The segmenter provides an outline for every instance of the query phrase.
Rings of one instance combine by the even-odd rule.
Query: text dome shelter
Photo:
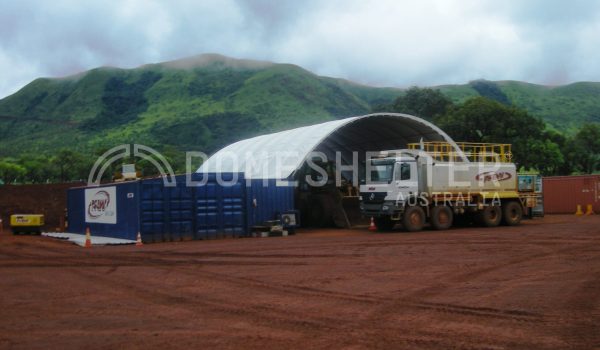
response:
[[[223,148],[212,156],[199,168],[197,172],[219,173],[232,172],[243,172],[247,178],[268,179],[291,179],[296,171],[301,167],[312,151],[321,152],[331,161],[336,161],[336,152],[340,152],[342,164],[348,165],[353,163],[353,152],[357,152],[359,163],[364,162],[366,153],[407,148],[408,143],[436,141],[449,142],[460,156],[462,153],[453,140],[444,132],[433,124],[425,120],[411,115],[394,113],[376,113],[361,116],[351,117],[260,136],[239,141]],[[463,154],[463,162],[467,161]]]

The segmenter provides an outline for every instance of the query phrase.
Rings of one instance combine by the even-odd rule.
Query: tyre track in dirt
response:
[[[481,308],[458,305],[424,302],[412,300],[403,300],[402,305],[407,310],[422,310],[442,314],[460,315],[472,318],[479,318],[484,317],[506,321],[522,323],[535,322],[540,322],[541,315],[520,310],[505,310],[489,308]],[[241,288],[248,288],[248,283],[270,291],[278,291],[311,297],[330,299],[334,303],[341,299],[347,302],[356,302],[371,307],[384,303],[390,299],[383,297],[359,296],[351,294],[340,293],[302,286],[296,286],[287,284],[283,285],[263,282],[248,278],[227,276],[216,273],[201,271],[212,278],[237,284]],[[356,323],[351,320],[340,319],[335,323],[339,325],[338,331],[345,333],[351,333],[359,329],[367,333],[380,329],[360,322]],[[434,344],[457,345],[446,341],[434,341],[426,337],[406,339],[402,336],[402,342],[409,344],[429,345]],[[294,316],[312,319],[314,315],[303,315]],[[486,346],[474,347],[481,348]]]
[[[78,260],[68,260],[58,261],[58,260],[51,263],[29,262],[0,263],[0,269],[17,269],[38,268],[51,269],[55,268],[86,267],[112,267],[116,266],[131,267],[160,267],[166,265],[174,267],[179,266],[188,266],[190,262],[180,261],[165,261],[149,264],[142,262],[137,263],[133,262],[124,263],[112,262],[87,262],[83,263]],[[221,266],[239,266],[241,262],[258,266],[292,266],[305,265],[305,263],[299,262],[274,262],[258,261],[220,260],[216,261],[208,260],[195,260],[192,262],[199,265],[208,266],[214,265]]]
[[[163,270],[171,271],[175,268],[194,266],[194,271],[190,272],[185,269],[178,270],[179,273],[189,273],[195,277],[202,275],[209,278],[213,281],[218,281],[233,284],[240,288],[257,288],[271,292],[278,292],[287,294],[292,293],[312,297],[330,299],[334,301],[342,300],[348,302],[354,302],[370,304],[380,304],[389,300],[385,298],[379,298],[368,296],[334,292],[310,287],[285,284],[281,285],[276,285],[248,278],[227,276],[223,274],[199,270],[202,266],[201,262],[197,260],[181,262],[165,260],[174,254],[161,254],[164,258],[151,258],[147,256],[116,256],[121,260],[106,264],[91,262],[83,266],[80,264],[74,267],[80,268],[93,267],[109,267],[113,269],[120,267],[132,267],[151,266]],[[475,308],[446,304],[424,303],[412,300],[401,300],[402,307],[421,309],[442,313],[456,313],[464,315],[483,317],[484,316],[505,319],[515,319],[518,315],[521,321],[527,321],[535,315],[529,315],[513,310],[499,310],[488,308]],[[170,296],[163,303],[177,302],[181,304],[187,304],[191,301],[186,298],[174,297]],[[341,322],[337,320],[323,320],[315,325],[319,328],[323,328],[327,324],[333,324]],[[228,261],[213,261],[214,265],[222,265]],[[131,290],[135,285],[125,284],[124,289]],[[265,308],[256,308],[256,312],[265,313]],[[65,267],[65,261],[58,262],[57,266]],[[105,282],[110,285],[114,285],[114,280],[110,279]],[[255,257],[256,254],[244,254],[245,257]],[[214,308],[214,304],[203,303],[205,307],[209,306]],[[272,264],[283,265],[283,261],[277,261]],[[221,256],[232,256],[232,254],[221,254]],[[147,297],[146,289],[141,293]],[[129,262],[133,260],[139,263],[133,264]],[[216,311],[225,312],[221,309],[217,308]],[[152,293],[152,299],[157,296]],[[231,313],[231,310],[224,310],[227,312]],[[239,308],[234,313],[239,313]],[[367,248],[361,247],[362,251]],[[159,299],[164,296],[159,295]],[[281,321],[281,317],[276,320]],[[72,262],[68,260],[67,264]]]
[[[572,347],[577,348],[586,348],[586,344],[595,344],[596,348],[600,348],[600,326],[597,321],[600,317],[600,269],[590,271],[586,274],[589,280],[578,288],[576,294],[566,299],[564,305],[557,306],[555,310],[557,320],[556,324],[561,326],[555,328],[555,331],[563,335],[564,338],[568,340]]]
[[[587,244],[578,244],[580,245],[566,247],[561,249],[555,250],[529,255],[525,257],[516,258],[500,264],[477,269],[449,277],[433,285],[418,290],[412,293],[409,297],[430,297],[445,293],[447,288],[457,283],[461,283],[500,270],[512,267],[525,263],[529,263],[536,260],[542,259],[559,254],[564,254],[570,252],[575,252],[582,248],[587,246]]]
[[[449,277],[443,281],[414,292],[406,296],[392,298],[370,312],[370,316],[352,326],[359,329],[369,327],[380,328],[392,318],[400,313],[412,308],[420,309],[430,312],[484,319],[488,318],[518,324],[544,324],[556,318],[549,314],[542,314],[521,310],[500,309],[485,307],[475,307],[446,303],[437,303],[424,301],[428,298],[447,293],[448,289],[457,283],[483,276],[483,275],[520,264],[530,262],[559,254],[564,254],[578,251],[588,244],[578,244],[576,245],[510,260],[504,263]]]
[[[119,289],[132,295],[136,300],[143,301],[149,304],[157,304],[171,308],[177,308],[187,313],[195,313],[199,315],[204,315],[208,312],[235,317],[245,320],[249,317],[252,321],[265,326],[278,327],[289,330],[309,329],[313,331],[325,332],[330,330],[331,319],[325,318],[318,320],[304,320],[291,318],[289,314],[276,308],[265,306],[250,306],[246,305],[242,307],[233,305],[228,301],[204,294],[197,298],[172,291],[166,290],[157,285],[141,287],[136,283],[117,277],[113,274],[107,277],[96,273],[87,272],[76,269],[70,272],[93,283],[100,283],[115,289]]]
[[[298,286],[287,284],[279,284],[267,283],[257,280],[248,278],[227,276],[221,274],[202,271],[198,272],[220,281],[226,281],[244,287],[250,285],[268,290],[289,293],[304,294],[311,297],[316,297],[353,302],[372,304],[377,305],[383,303],[389,303],[390,299],[386,297],[380,297],[343,293],[303,286]],[[522,310],[500,309],[485,307],[473,307],[451,304],[427,302],[421,302],[417,300],[408,298],[398,299],[398,301],[403,306],[445,313],[455,313],[467,315],[489,317],[524,322],[537,322],[544,316],[539,314]]]
[[[193,275],[201,274],[214,280],[234,284],[241,288],[248,287],[259,288],[263,290],[299,294],[305,296],[372,304],[385,304],[382,308],[389,309],[390,299],[386,298],[335,292],[310,287],[285,284],[278,285],[248,278],[227,276],[222,274],[198,270],[197,268],[207,265],[223,266],[228,265],[239,265],[241,261],[234,261],[220,260],[208,261],[197,259],[182,261],[174,261],[165,259],[172,256],[217,257],[272,257],[272,255],[223,253],[219,254],[205,253],[175,253],[163,252],[159,254],[164,259],[153,257],[157,254],[153,252],[139,256],[115,256],[113,262],[105,262],[91,261],[82,264],[80,260],[74,259],[59,259],[49,263],[28,263],[18,262],[14,264],[0,264],[0,268],[87,268],[91,267],[100,268],[110,267],[111,272],[120,267],[155,267],[161,269],[169,269],[187,267],[193,264],[196,268]],[[518,310],[504,310],[475,308],[448,304],[439,304],[414,301],[410,297],[398,299],[394,302],[394,306],[409,307],[444,313],[457,313],[465,315],[509,319],[526,322],[531,320],[532,314],[528,315]],[[518,263],[549,255],[553,253],[545,253],[525,259],[514,260],[506,264],[479,270],[456,278],[461,279],[486,273]],[[267,266],[272,265],[279,266],[292,265],[296,266],[304,263],[300,262],[275,261],[271,262],[243,260],[244,263],[260,266]],[[311,255],[296,255],[276,254],[277,257],[305,258]],[[312,257],[332,257],[337,255],[331,254],[317,254]],[[369,249],[372,245],[365,247],[361,245],[360,250]],[[441,289],[442,284],[431,288],[437,290]],[[424,293],[421,289],[418,294]],[[379,316],[383,313],[377,312]],[[184,269],[179,272],[186,272]]]

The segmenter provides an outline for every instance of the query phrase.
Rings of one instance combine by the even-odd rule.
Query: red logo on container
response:
[[[512,178],[512,176],[509,172],[505,172],[501,171],[500,172],[488,171],[489,172],[484,172],[477,175],[475,178],[478,181],[482,181],[486,182],[493,181],[503,181],[508,180]]]
[[[95,193],[90,202],[88,206],[88,215],[93,218],[97,218],[103,215],[108,207],[110,200],[110,196],[108,192],[102,190]]]

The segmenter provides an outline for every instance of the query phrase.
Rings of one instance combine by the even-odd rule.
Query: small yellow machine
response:
[[[13,234],[27,233],[31,233],[40,234],[44,223],[44,215],[40,214],[16,214],[10,216],[10,224]]]

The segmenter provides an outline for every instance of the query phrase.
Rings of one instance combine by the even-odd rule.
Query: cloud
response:
[[[17,2],[1,2],[0,10],[0,97],[12,93],[38,76],[63,76],[104,65],[130,67],[209,52],[232,56],[298,64],[319,74],[345,78],[368,84],[399,86],[463,83],[473,79],[484,78],[493,80],[512,79],[539,83],[558,84],[581,80],[600,80],[600,66],[596,62],[600,52],[600,1],[526,1],[427,0],[418,2],[387,0],[368,2],[356,0],[303,1],[231,0],[180,1],[137,0],[80,2],[71,0],[43,1],[24,0]]]

